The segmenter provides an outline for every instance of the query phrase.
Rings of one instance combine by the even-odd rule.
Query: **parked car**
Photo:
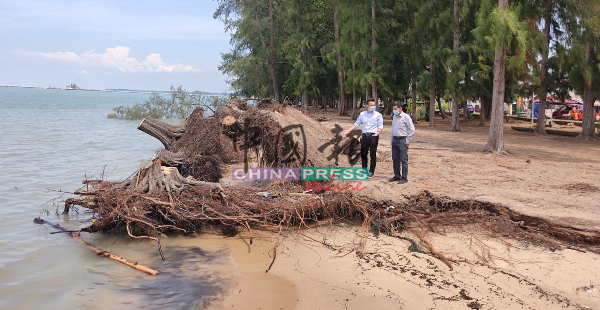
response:
[[[559,108],[552,113],[552,118],[555,119],[563,119],[568,118],[573,105],[564,105]]]
[[[467,105],[467,107],[470,113],[473,113],[474,111],[474,106],[472,105]]]

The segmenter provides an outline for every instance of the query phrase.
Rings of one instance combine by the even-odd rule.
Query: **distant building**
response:
[[[74,84],[70,84],[66,85],[65,89],[68,90],[76,90],[80,89],[77,85],[73,83]]]

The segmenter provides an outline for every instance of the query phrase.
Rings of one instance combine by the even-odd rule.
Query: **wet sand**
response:
[[[294,309],[300,297],[295,283],[285,274],[273,271],[265,272],[272,260],[270,256],[276,239],[276,234],[263,231],[257,231],[254,236],[252,245],[249,244],[249,235],[245,232],[236,237],[227,239],[227,243],[230,247],[235,263],[234,272],[235,282],[229,296],[223,301],[223,309],[260,309],[264,310],[279,309]]]
[[[283,235],[277,258],[268,274],[264,273],[272,259],[266,254],[273,247],[276,234],[263,231],[248,252],[247,233],[228,241],[232,248],[238,276],[236,287],[225,301],[222,309],[455,309],[600,309],[600,295],[596,287],[600,274],[600,256],[571,250],[555,251],[519,244],[513,240],[487,239],[482,235],[453,231],[444,236],[429,234],[428,239],[453,262],[453,272],[435,256],[408,251],[409,242],[388,236],[375,237],[354,224],[324,225],[318,228],[336,249],[331,249],[297,234],[289,233]],[[353,251],[358,247],[359,234],[367,237],[366,246],[360,255]],[[416,241],[420,248],[424,248],[412,230],[403,235]],[[319,238],[320,233],[301,231],[312,238]]]

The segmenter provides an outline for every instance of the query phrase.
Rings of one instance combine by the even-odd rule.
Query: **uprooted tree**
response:
[[[252,229],[258,227],[293,231],[303,235],[301,228],[323,220],[335,221],[349,218],[362,219],[364,228],[397,236],[399,231],[412,228],[431,253],[441,259],[452,269],[451,263],[426,240],[425,232],[440,226],[473,226],[494,236],[499,234],[553,247],[566,246],[584,247],[599,253],[600,233],[578,229],[523,215],[494,204],[474,201],[457,201],[424,192],[395,208],[386,208],[394,202],[383,199],[375,200],[347,192],[322,192],[318,195],[293,194],[303,189],[298,183],[275,183],[282,196],[268,199],[258,194],[259,189],[221,185],[219,181],[228,165],[240,162],[244,151],[247,159],[263,167],[294,167],[322,165],[313,155],[313,139],[329,140],[322,132],[328,132],[317,122],[306,117],[300,110],[275,104],[249,108],[243,100],[233,99],[230,103],[219,108],[211,119],[203,117],[202,109],[198,108],[181,125],[171,125],[146,117],[137,128],[161,141],[165,147],[157,150],[150,165],[122,181],[86,180],[83,187],[75,193],[81,197],[66,199],[64,213],[76,204],[97,212],[97,220],[90,226],[81,230],[88,232],[110,232],[123,226],[131,237],[159,241],[159,237],[168,232],[197,233],[207,226],[218,226],[225,235],[235,235],[239,227],[252,233]],[[312,137],[302,145],[292,140],[294,135],[283,132],[287,120],[303,120],[305,133]],[[308,158],[286,156],[308,146]],[[338,147],[334,150],[346,152],[348,146]],[[331,247],[325,240],[318,240],[306,237]],[[350,139],[343,139],[342,144],[350,146]]]

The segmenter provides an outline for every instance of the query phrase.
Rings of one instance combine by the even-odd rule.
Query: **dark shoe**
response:
[[[401,179],[395,176],[391,178],[387,181],[390,182],[397,181]]]
[[[408,180],[406,179],[400,179],[398,182],[398,184],[404,184],[408,182]]]
[[[374,173],[373,172],[369,172],[369,176],[370,178],[374,177]]]

